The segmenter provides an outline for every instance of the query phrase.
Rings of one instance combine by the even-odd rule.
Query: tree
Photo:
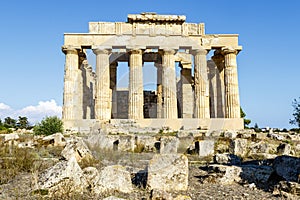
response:
[[[16,126],[16,120],[11,118],[12,117],[6,117],[4,120],[4,126],[7,128],[15,128]]]
[[[293,125],[299,126],[297,127],[300,128],[300,98],[299,96],[299,101],[296,100],[298,99],[294,99],[293,103],[292,101],[292,106],[294,109],[294,111],[292,115],[293,115],[294,119],[290,119],[289,123]]]
[[[25,129],[29,128],[30,124],[29,126],[28,118],[26,117],[22,117],[20,115],[17,123],[17,127],[21,129]]]
[[[63,123],[61,119],[60,119],[56,116],[50,116],[52,117],[47,117],[41,121],[41,122],[36,125],[35,125],[33,130],[36,135],[50,135],[59,132],[63,132]]]
[[[240,108],[240,114],[242,119],[243,117],[244,121],[244,127],[247,128],[248,128],[248,126],[251,122],[251,120],[249,119],[244,118],[246,117],[246,115],[244,111],[243,111],[241,107]]]

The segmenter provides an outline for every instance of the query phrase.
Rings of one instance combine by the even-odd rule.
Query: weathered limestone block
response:
[[[82,139],[76,139],[72,141],[69,141],[61,153],[61,154],[64,158],[68,160],[72,158],[74,156],[79,163],[82,159],[92,159],[93,157],[91,152],[87,146],[83,141]]]
[[[120,165],[115,165],[111,166],[108,166],[102,169],[99,175],[99,179],[96,182],[94,188],[94,193],[98,194],[106,192],[116,191],[126,193],[131,193],[133,190],[132,186],[130,173],[122,166]]]
[[[201,157],[210,156],[208,155],[213,155],[214,153],[215,141],[213,140],[202,140],[204,141],[199,141],[199,156]]]
[[[247,139],[235,139],[231,141],[229,149],[229,153],[242,157],[246,155],[247,151]]]
[[[119,141],[117,150],[124,151],[134,151],[135,143],[135,137],[131,135],[123,136],[122,134],[120,137],[119,135],[119,140],[117,141]]]
[[[60,133],[57,133],[47,136],[44,137],[43,140],[44,141],[54,145],[55,146],[65,146],[66,144],[64,136]]]
[[[155,144],[158,142],[155,137],[151,136],[143,135],[137,135],[135,139],[136,139],[136,147],[138,146],[143,147],[144,151],[149,152],[157,151],[156,150]]]
[[[300,169],[300,158],[288,156],[284,155],[285,156],[280,156],[276,157],[273,163],[273,169],[275,170],[276,174],[283,178],[287,181],[292,181],[297,182],[299,181]]]
[[[149,161],[148,172],[148,176],[147,185],[149,189],[156,189],[166,191],[183,191],[187,190],[188,186],[188,160],[185,155],[175,154],[157,154]]]
[[[93,193],[95,191],[93,191],[98,179],[99,179],[99,171],[94,167],[87,167],[82,170],[83,171],[83,175],[85,179],[88,186],[88,188],[90,188]]]
[[[267,143],[263,142],[258,142],[260,143],[255,143],[250,146],[250,154],[263,153],[268,153],[269,151],[269,147]]]
[[[242,169],[243,168],[236,166],[218,165],[212,165],[210,166],[214,173],[215,172],[222,176],[221,177],[219,180],[222,184],[231,184],[235,182],[240,182],[241,180],[240,173],[241,175]]]
[[[237,165],[241,164],[241,161],[239,157],[233,154],[230,154],[227,153],[223,154],[216,154],[214,157],[214,162],[218,164],[222,164]]]
[[[163,136],[165,137],[161,137],[160,144],[160,153],[163,154],[176,154],[177,152],[179,141],[180,140],[176,137],[168,136]]]
[[[262,133],[257,133],[256,136],[257,139],[263,140],[267,139],[268,135],[268,133],[264,133],[260,132]]]
[[[85,138],[85,143],[89,146],[91,150],[96,149],[110,150],[114,150],[114,146],[116,146],[118,142],[119,136],[115,135],[109,135],[99,134],[95,134],[90,136],[86,139]]]
[[[291,153],[291,146],[290,144],[282,143],[277,147],[277,153],[280,155],[290,155]]]
[[[76,157],[72,157],[67,161],[62,161],[58,163],[52,167],[43,172],[39,175],[38,184],[38,188],[35,189],[47,189],[53,191],[59,190],[59,189],[63,190],[65,188],[60,188],[59,185],[61,184],[63,185],[67,183],[67,186],[71,186],[74,191],[82,191],[87,185],[87,184],[83,176],[83,173],[75,158]]]
[[[3,138],[3,141],[6,142],[14,140],[18,140],[19,139],[19,135],[14,133],[10,133],[12,134],[1,134],[0,137]]]

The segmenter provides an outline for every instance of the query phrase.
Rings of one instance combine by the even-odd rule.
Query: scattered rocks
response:
[[[185,155],[175,154],[159,154],[161,155],[156,155],[150,160],[148,168],[148,174],[147,185],[149,189],[156,189],[166,191],[182,191],[187,190],[188,184],[188,160]]]

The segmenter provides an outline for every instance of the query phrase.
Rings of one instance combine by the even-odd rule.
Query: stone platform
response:
[[[119,119],[112,119],[108,121],[98,120],[94,119],[86,120],[64,120],[64,126],[65,130],[78,131],[76,132],[86,133],[98,131],[100,129],[105,129],[105,127],[110,125],[117,126],[124,128],[136,127],[135,131],[136,130],[141,130],[147,129],[151,130],[156,130],[168,128],[175,131],[180,130],[194,130],[199,129],[212,131],[215,130],[239,130],[244,128],[243,119],[241,118],[222,118],[200,119],[194,118],[186,119],[188,118],[176,119],[162,119],[156,118],[158,119],[141,119],[137,120]]]

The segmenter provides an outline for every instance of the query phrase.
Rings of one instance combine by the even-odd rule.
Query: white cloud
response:
[[[19,118],[18,117],[18,116],[22,116],[27,117],[30,123],[34,124],[42,120],[44,117],[49,116],[56,116],[61,117],[62,109],[62,107],[56,104],[55,100],[51,100],[49,101],[41,101],[36,105],[32,106],[27,106],[19,110],[15,110],[10,108],[7,104],[0,103],[0,118],[11,117],[15,119]],[[5,109],[1,110],[2,107],[7,109]]]
[[[9,110],[10,108],[11,107],[3,103],[0,103],[0,108],[1,112],[3,110]]]

